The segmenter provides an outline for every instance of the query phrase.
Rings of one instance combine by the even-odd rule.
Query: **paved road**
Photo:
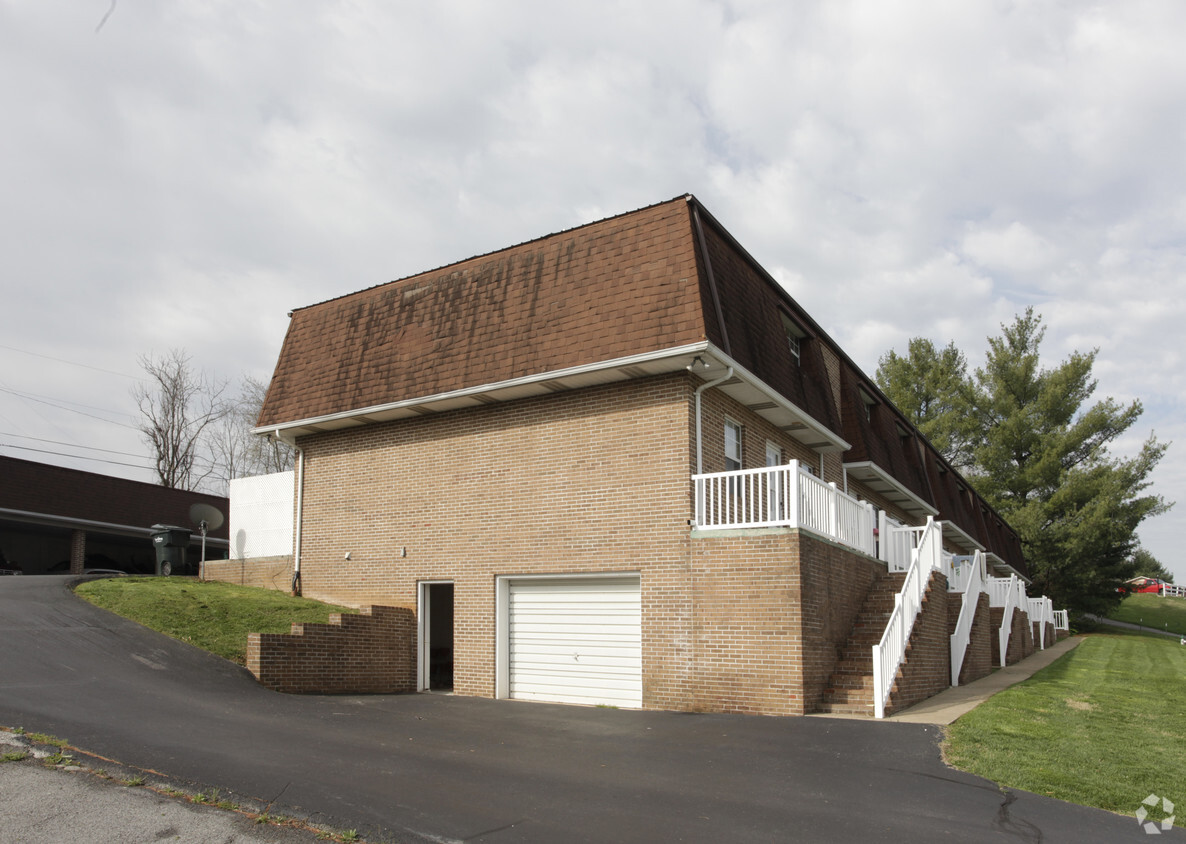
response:
[[[990,782],[944,767],[937,751],[938,728],[916,724],[625,711],[427,695],[334,697],[280,695],[259,687],[245,670],[92,607],[69,593],[64,578],[0,578],[0,723],[55,734],[70,743],[130,765],[272,804],[272,810],[391,841],[566,842],[749,841],[1030,842],[1147,840],[1135,820],[1020,792],[1002,791]]]

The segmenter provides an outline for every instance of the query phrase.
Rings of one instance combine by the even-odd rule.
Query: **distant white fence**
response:
[[[230,482],[231,515],[230,524],[230,555],[232,559],[246,559],[290,555],[293,551],[294,495],[295,488],[294,471],[235,479]]]
[[[1161,595],[1164,597],[1186,597],[1186,586],[1172,584],[1166,583],[1162,583]]]

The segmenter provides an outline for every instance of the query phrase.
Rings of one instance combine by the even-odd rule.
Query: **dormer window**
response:
[[[805,331],[801,328],[785,313],[781,314],[784,332],[790,352],[796,363],[801,363],[801,344],[803,339],[807,336]]]
[[[874,408],[879,402],[867,391],[861,386],[858,390],[864,409],[864,414],[867,421],[871,421]]]

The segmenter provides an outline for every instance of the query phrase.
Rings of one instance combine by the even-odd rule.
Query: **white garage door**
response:
[[[509,696],[518,699],[638,707],[642,704],[641,660],[641,609],[639,577],[625,577],[511,580],[509,587],[509,647],[508,652]]]

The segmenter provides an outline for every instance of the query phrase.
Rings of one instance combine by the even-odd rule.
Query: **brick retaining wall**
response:
[[[328,694],[394,693],[415,691],[415,649],[416,623],[413,611],[402,607],[375,606],[363,609],[360,614],[332,614],[328,624],[293,624],[290,634],[249,634],[246,666],[264,686],[280,692]]]

